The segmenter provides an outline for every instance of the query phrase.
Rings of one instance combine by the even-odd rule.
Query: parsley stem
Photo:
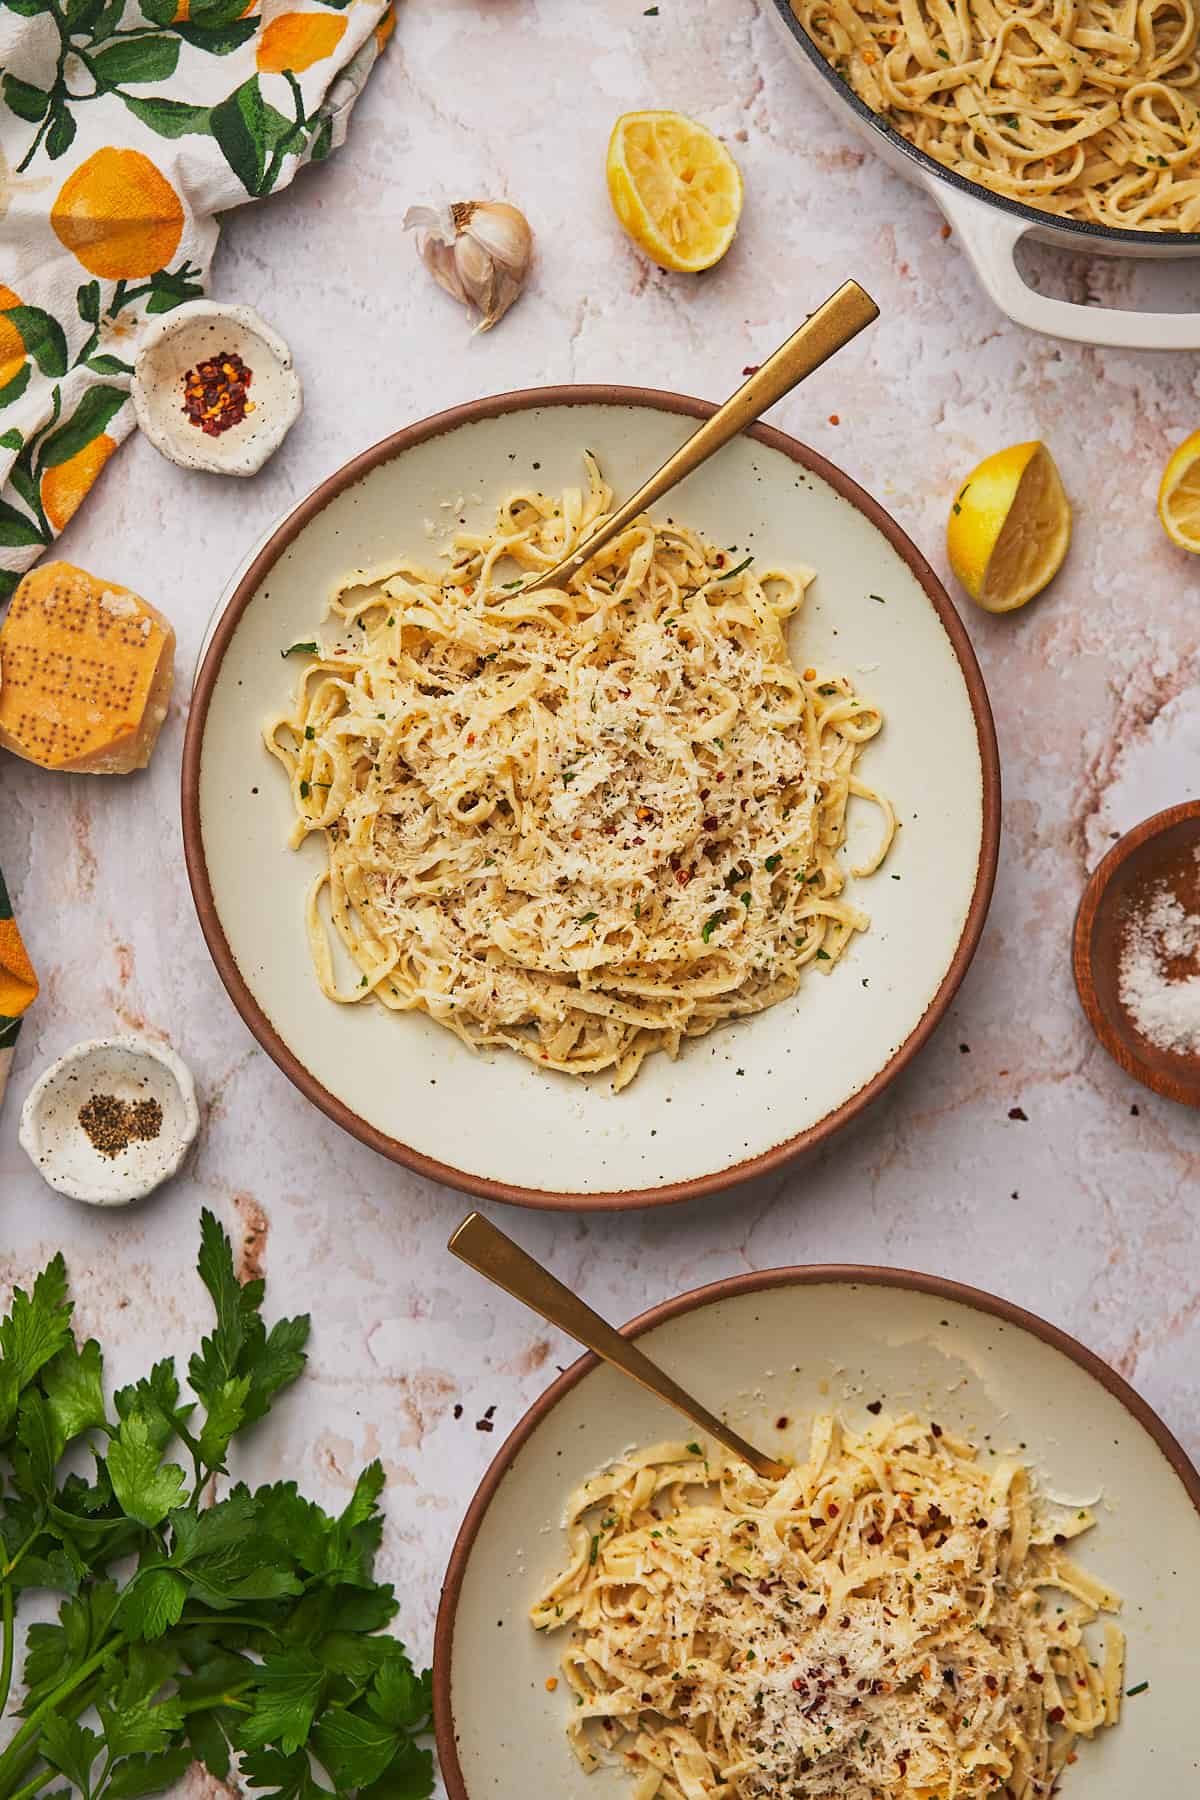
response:
[[[98,1782],[93,1785],[87,1796],[87,1800],[98,1800],[107,1785],[112,1770],[114,1758],[111,1749],[108,1753]],[[19,1800],[19,1796],[14,1796],[14,1800]]]
[[[4,1580],[2,1601],[3,1611],[3,1650],[0,1662],[0,1718],[5,1714],[12,1680],[15,1634],[13,1592],[10,1581]]]
[[[254,1685],[252,1681],[248,1681],[226,1689],[220,1693],[181,1703],[182,1712],[186,1715],[219,1707],[251,1712],[255,1709],[253,1703],[237,1699],[235,1696],[246,1691]]]
[[[30,1739],[38,1734],[42,1720],[120,1650],[125,1647],[127,1641],[123,1634],[117,1634],[39,1703],[13,1737],[0,1757],[0,1796],[5,1796],[7,1800],[16,1800],[6,1787],[6,1777],[11,1778],[14,1768],[23,1760],[21,1754]]]
[[[11,1800],[28,1800],[48,1781],[54,1777],[56,1772],[52,1767],[46,1767],[43,1771],[17,1791]]]
[[[281,1642],[280,1634],[262,1620],[251,1616],[225,1612],[218,1613],[207,1611],[201,1617],[194,1617],[183,1615],[179,1622],[180,1628],[195,1629],[211,1628],[222,1630],[228,1625],[243,1625]]]
[[[2,1569],[3,1587],[2,1603],[3,1623],[3,1647],[0,1653],[0,1718],[5,1716],[12,1680],[15,1644],[14,1600],[11,1577],[28,1551],[40,1535],[44,1526],[43,1517],[24,1542]]]

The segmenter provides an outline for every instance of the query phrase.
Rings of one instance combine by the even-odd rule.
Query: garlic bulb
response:
[[[519,297],[529,269],[533,244],[532,231],[520,210],[503,202],[470,201],[443,207],[415,206],[406,211],[404,227],[418,231],[417,250],[437,282],[463,304],[476,309],[482,315],[477,330],[489,330]]]

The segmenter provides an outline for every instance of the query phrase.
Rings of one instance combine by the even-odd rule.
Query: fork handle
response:
[[[817,309],[720,408],[693,433],[652,476],[573,553],[535,581],[526,585],[526,590],[564,586],[600,549],[729,441],[747,427],[879,316],[879,308],[859,284],[850,279]]]
[[[463,1261],[681,1413],[761,1475],[777,1479],[785,1472],[784,1466],[761,1453],[685,1391],[634,1344],[618,1332],[515,1243],[477,1212],[468,1216],[450,1238],[448,1248]]]

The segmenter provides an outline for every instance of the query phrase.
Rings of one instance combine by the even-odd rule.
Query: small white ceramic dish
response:
[[[118,1206],[146,1196],[177,1172],[199,1129],[199,1116],[193,1078],[181,1059],[170,1048],[133,1035],[81,1042],[44,1072],[26,1098],[21,1116],[18,1139],[45,1181],[60,1192],[94,1206]],[[157,1134],[149,1139],[134,1138],[113,1156],[97,1150],[80,1119],[81,1109],[96,1095],[108,1096],[126,1110],[145,1102],[158,1102],[162,1120]]]
[[[999,769],[988,702],[965,629],[933,573],[893,521],[848,478],[784,434],[757,426],[681,486],[663,509],[722,543],[819,571],[794,632],[795,655],[846,673],[885,710],[886,728],[864,755],[864,778],[892,796],[903,825],[884,872],[852,889],[873,922],[829,980],[814,976],[792,1001],[688,1044],[676,1063],[654,1056],[626,1092],[539,1071],[515,1055],[478,1056],[425,1016],[329,1003],[315,983],[304,921],[304,896],[323,859],[316,839],[291,852],[288,787],[260,742],[264,715],[288,702],[296,672],[280,651],[313,635],[330,588],[352,568],[415,548],[430,560],[460,519],[482,527],[506,493],[526,482],[554,491],[582,480],[582,448],[593,448],[618,495],[630,492],[711,410],[705,403],[635,388],[558,388],[494,397],[409,427],[340,470],[287,518],[236,581],[197,675],[183,764],[184,848],[201,923],[220,974],[248,1025],[290,1078],[337,1122],[394,1160],[478,1194],[539,1206],[631,1206],[681,1199],[778,1165],[852,1119],[916,1053],[948,1006],[980,936],[994,876],[999,824]],[[875,827],[865,812],[856,824],[864,847]]]
[[[139,426],[158,451],[181,467],[242,476],[253,475],[279,446],[302,410],[302,387],[287,344],[251,307],[200,300],[183,304],[150,325],[142,340],[132,379],[132,397]],[[189,420],[183,409],[184,378],[202,361],[224,352],[236,353],[253,373],[249,391],[253,406],[242,422],[212,437]]]
[[[1079,1544],[1079,1560],[1122,1594],[1129,1698],[1119,1727],[1078,1748],[1078,1763],[1061,1778],[1062,1800],[1127,1800],[1147,1786],[1172,1800],[1196,1793],[1200,1737],[1193,1697],[1200,1601],[1200,1477],[1161,1420],[1113,1370],[1058,1329],[1005,1301],[936,1277],[882,1269],[819,1267],[746,1274],[670,1301],[626,1327],[653,1359],[768,1454],[804,1455],[812,1414],[836,1410],[865,1427],[867,1406],[881,1400],[889,1411],[915,1410],[997,1452],[1016,1451],[1056,1496],[1098,1501],[1098,1523]],[[543,1636],[529,1627],[528,1607],[563,1565],[563,1508],[570,1489],[629,1447],[688,1435],[677,1414],[607,1366],[586,1355],[549,1388],[503,1445],[468,1511],[447,1571],[435,1639],[433,1689],[439,1758],[449,1800],[491,1800],[529,1794],[564,1800],[630,1800],[633,1785],[615,1769],[584,1775],[565,1739],[571,1691],[562,1680],[549,1692],[567,1637]]]

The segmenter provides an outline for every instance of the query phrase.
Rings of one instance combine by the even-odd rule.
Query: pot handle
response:
[[[1037,331],[1088,345],[1133,349],[1189,351],[1200,349],[1200,313],[1162,313],[1096,308],[1042,295],[1026,284],[1015,264],[1015,247],[1034,226],[962,193],[937,177],[925,177],[927,186],[958,237],[978,277],[991,299],[1012,321]]]

